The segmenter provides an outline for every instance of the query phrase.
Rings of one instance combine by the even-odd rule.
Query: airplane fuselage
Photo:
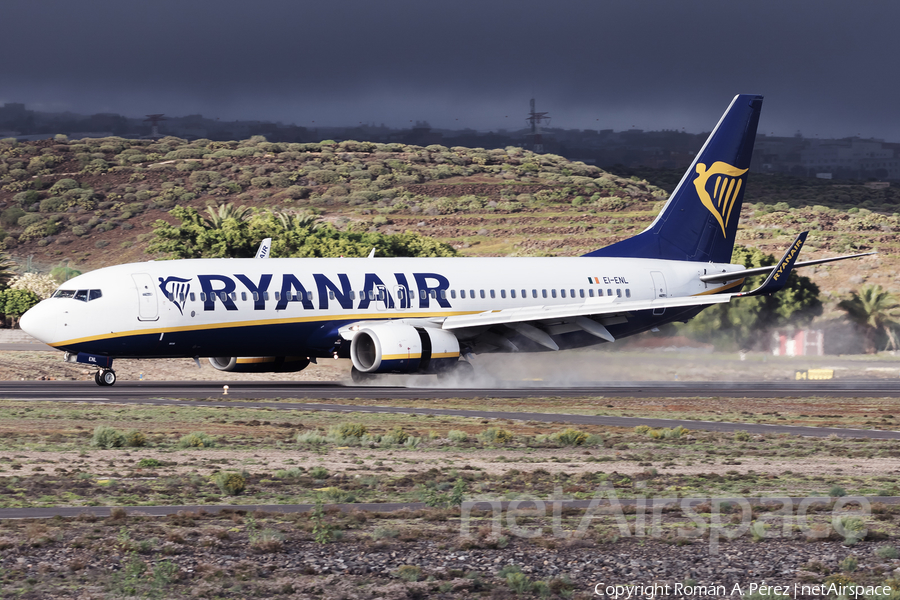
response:
[[[579,257],[575,258],[450,258],[206,259],[144,262],[104,268],[77,277],[63,284],[57,294],[31,310],[30,329],[38,328],[39,337],[58,349],[121,358],[136,358],[277,355],[330,356],[342,353],[340,328],[350,323],[398,320],[433,320],[437,325],[445,317],[536,306],[609,305],[661,298],[691,296],[735,290],[740,281],[725,285],[704,283],[698,278],[706,272],[740,270],[742,266],[671,260]],[[629,311],[623,307],[622,314],[607,315],[600,321],[616,338],[694,315],[698,307]],[[562,349],[603,342],[574,325],[561,323],[546,330]],[[523,350],[547,349],[522,339],[516,345]],[[468,335],[475,343],[477,329]]]

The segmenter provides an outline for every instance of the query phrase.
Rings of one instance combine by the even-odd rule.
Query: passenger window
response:
[[[335,298],[334,292],[333,290],[329,290],[328,296],[329,294],[329,300],[334,300]]]
[[[594,289],[590,287],[588,291],[589,297],[593,298],[594,296]]]
[[[427,294],[425,290],[420,290],[420,299],[424,300],[427,296]]]
[[[613,294],[612,289],[607,289],[607,296],[612,296]]]
[[[537,298],[538,296],[537,290],[535,289],[533,289],[532,292],[532,296],[533,298]]]
[[[472,299],[476,298],[475,291],[471,289],[469,291],[470,296],[468,296]]]
[[[485,295],[485,290],[480,290],[480,296],[483,300],[486,296]]]
[[[542,297],[546,299],[548,296],[547,291],[548,290],[544,289],[542,291]]]
[[[627,289],[626,287],[625,294],[627,298],[630,298],[631,296],[630,289]]]
[[[621,289],[616,288],[616,296],[620,298],[621,298],[622,294],[621,293]]]
[[[269,292],[267,291],[266,290],[263,294],[264,300],[267,301],[269,300]]]
[[[351,290],[350,293],[350,298],[351,300],[355,300],[356,299],[356,295],[355,291]]]
[[[274,292],[274,297],[275,301],[281,301],[280,292],[275,291],[277,292]]]
[[[310,291],[311,292],[307,292],[307,300],[312,301],[314,300],[314,293]],[[302,296],[302,293],[301,294]]]
[[[454,299],[456,298],[456,292],[455,290],[451,290],[451,298]]]
[[[430,295],[432,299],[436,299],[437,298],[437,294],[436,290],[430,290]]]
[[[492,299],[495,298],[495,292],[492,288],[490,291],[490,296]]]
[[[575,298],[576,294],[574,289],[570,289],[570,297]],[[583,290],[582,292],[582,298],[583,296]]]
[[[368,293],[369,300],[375,300],[375,297],[374,290],[369,290]]]
[[[510,291],[510,297],[512,298],[516,298],[516,291],[517,290],[513,289],[511,290]]]
[[[552,298],[556,298],[557,297],[557,293],[556,289],[551,289],[551,296]]]
[[[183,293],[179,294],[179,301],[180,303],[184,303],[185,299],[185,295],[186,294]],[[90,294],[91,293],[92,295],[95,290],[91,290]],[[93,297],[89,297],[89,301],[91,299],[93,299]]]
[[[447,295],[446,290],[441,290],[440,295],[442,300],[447,298]]]
[[[252,297],[254,301],[258,301],[259,300],[259,296],[258,292],[253,292],[252,295]]]
[[[562,298],[565,298],[566,296],[566,291],[567,290],[563,289],[559,291]]]
[[[585,298],[585,294],[584,289],[580,289],[579,292],[580,292],[580,296],[581,298]]]
[[[521,292],[521,297],[524,298],[522,299],[527,298],[527,291],[524,289],[522,289]]]
[[[241,292],[241,299],[242,301],[246,301],[247,300],[247,296],[246,292]]]
[[[501,289],[500,292],[500,297],[502,298],[506,298],[506,291],[505,289]]]
[[[466,291],[464,290],[460,290],[460,297],[463,299],[467,298],[466,297]]]
[[[206,294],[203,292],[199,293],[200,301],[205,302],[206,300]]]

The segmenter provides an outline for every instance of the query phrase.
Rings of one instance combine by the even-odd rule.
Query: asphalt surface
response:
[[[523,383],[498,381],[490,388],[440,386],[437,380],[428,377],[435,384],[421,387],[397,385],[349,385],[341,382],[215,381],[121,381],[110,387],[101,387],[90,381],[0,381],[0,398],[62,397],[147,398],[155,396],[166,396],[182,398],[206,398],[223,396],[223,386],[228,386],[228,396],[232,398],[306,398],[325,399],[380,398],[402,399],[417,398],[464,398],[483,397],[502,398],[553,397],[636,397],[640,398],[717,397],[779,398],[798,397],[900,397],[900,380],[842,380],[763,382],[609,382],[599,385],[593,382],[560,386],[538,382]],[[395,381],[402,384],[403,378],[399,377]]]
[[[639,425],[654,427],[683,427],[687,429],[726,432],[743,431],[759,434],[786,434],[815,437],[834,435],[851,438],[900,439],[900,431],[840,428],[824,428],[769,424],[548,413],[357,405],[320,402],[294,402],[295,398],[335,399],[358,398],[426,399],[443,398],[514,398],[547,396],[562,397],[775,397],[825,395],[845,397],[900,396],[894,382],[860,382],[855,386],[833,384],[819,388],[817,383],[778,384],[754,383],[668,383],[594,387],[505,389],[350,387],[334,383],[265,382],[261,383],[159,382],[123,382],[111,387],[99,387],[91,382],[52,381],[31,382],[0,382],[0,398],[95,404],[142,404],[160,406],[215,406],[285,410],[438,415],[486,419],[503,419],[555,423],[586,424],[632,428]],[[247,398],[291,399],[272,403]],[[229,385],[227,397],[223,392],[223,385]]]

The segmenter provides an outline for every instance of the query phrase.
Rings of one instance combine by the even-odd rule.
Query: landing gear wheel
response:
[[[114,371],[110,370],[100,370],[95,373],[95,382],[100,386],[111,386],[115,384],[116,380],[116,375]]]
[[[354,365],[351,369],[351,379],[354,383],[361,384],[366,383],[370,381],[374,378],[374,374],[369,373],[360,371]]]

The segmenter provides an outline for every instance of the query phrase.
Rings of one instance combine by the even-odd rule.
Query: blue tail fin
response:
[[[590,257],[618,257],[651,258],[726,263],[731,259],[762,102],[762,95],[737,95],[732,102],[663,208],[650,227],[633,237],[586,254]]]

